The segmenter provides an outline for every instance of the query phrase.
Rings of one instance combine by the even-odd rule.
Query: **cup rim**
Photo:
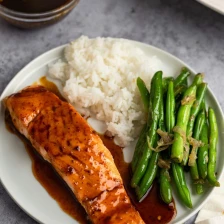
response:
[[[16,11],[8,8],[0,4],[0,14],[2,13],[6,16],[19,18],[18,17],[25,19],[29,19],[33,20],[34,19],[38,19],[38,20],[44,17],[47,17],[52,16],[61,12],[69,8],[74,4],[79,2],[79,0],[70,0],[68,3],[62,6],[52,10],[40,13],[28,13]]]

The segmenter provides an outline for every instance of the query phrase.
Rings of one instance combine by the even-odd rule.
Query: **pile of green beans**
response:
[[[139,76],[137,80],[137,85],[141,96],[145,111],[148,117],[147,122],[143,128],[138,140],[131,165],[133,174],[130,185],[134,188],[139,201],[146,195],[156,178],[158,179],[160,186],[160,194],[163,201],[168,204],[172,202],[172,192],[171,181],[177,190],[179,198],[184,205],[190,208],[193,208],[190,192],[185,179],[185,171],[190,170],[193,188],[197,194],[202,194],[206,183],[210,186],[220,186],[216,176],[216,147],[218,139],[218,128],[214,110],[210,107],[206,110],[205,96],[207,88],[207,84],[203,82],[204,75],[200,73],[195,75],[192,83],[188,86],[188,77],[192,74],[185,66],[176,78],[170,77],[163,78],[163,72],[159,71],[155,73],[151,81],[150,87],[151,91],[149,92],[146,84]],[[163,139],[157,133],[159,129],[173,138],[163,152],[158,150],[158,142]],[[159,160],[164,162],[167,166],[162,166]]]

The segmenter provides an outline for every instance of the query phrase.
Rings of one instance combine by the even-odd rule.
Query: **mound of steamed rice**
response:
[[[55,63],[50,65],[48,73],[50,77],[61,81],[63,86],[63,94],[68,101],[82,114],[86,116],[93,116],[97,119],[105,122],[107,127],[107,132],[114,136],[119,145],[126,146],[137,137],[142,126],[145,122],[145,115],[143,105],[141,101],[139,92],[136,85],[136,80],[139,75],[149,85],[153,74],[157,71],[161,69],[161,61],[154,56],[149,57],[139,48],[129,41],[121,39],[103,38],[90,39],[85,36],[83,36],[66,46],[64,54],[65,60],[60,60]]]

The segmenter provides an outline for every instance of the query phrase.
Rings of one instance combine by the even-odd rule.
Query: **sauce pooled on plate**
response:
[[[32,162],[32,170],[35,177],[47,191],[58,203],[64,212],[65,212],[82,224],[87,224],[88,222],[87,216],[82,206],[78,203],[69,189],[63,182],[59,176],[57,175],[52,166],[42,159],[36,152],[27,140],[16,131],[12,127],[12,123],[10,120],[10,116],[6,115],[6,124],[9,130],[18,135],[22,139],[31,158]],[[130,181],[131,177],[129,168],[129,164],[124,161],[123,153],[122,148],[118,146],[114,143],[112,138],[109,138],[105,136],[100,136],[104,144],[110,151],[113,156],[116,165],[119,171],[124,182],[125,187],[129,196],[131,199],[133,204],[139,212],[142,218],[146,224],[168,223],[176,216],[176,211],[174,202],[168,205],[163,202],[160,198],[159,193],[159,189],[156,181],[153,186],[147,197],[140,204],[136,199],[134,190],[130,186]],[[49,81],[45,77],[40,79],[40,83],[51,91],[57,94],[58,90],[55,84]]]

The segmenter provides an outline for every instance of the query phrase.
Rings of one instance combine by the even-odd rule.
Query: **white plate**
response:
[[[224,15],[224,1],[222,0],[197,0],[197,1],[206,6],[210,8],[215,11],[219,12],[220,14]]]
[[[46,191],[33,176],[31,168],[31,161],[26,151],[22,142],[14,135],[9,133],[6,129],[4,123],[4,115],[2,107],[0,117],[0,175],[2,183],[10,195],[14,200],[25,212],[38,221],[42,223],[52,224],[71,223],[77,223],[68,215],[62,211],[55,200],[50,197]],[[1,100],[5,97],[36,81],[47,72],[47,65],[55,60],[63,57],[63,51],[65,46],[61,46],[45,53],[31,62],[14,77],[2,94]],[[131,43],[139,47],[150,56],[156,55],[169,69],[164,71],[168,76],[177,75],[180,70],[183,66],[188,66],[178,59],[171,55],[159,49],[139,42],[131,41]],[[191,210],[181,205],[178,198],[174,195],[177,209],[177,216],[173,222],[174,223],[182,223],[188,219],[198,211],[207,200],[214,188],[208,188],[202,196],[197,196],[191,191],[194,208]],[[219,130],[224,130],[223,117],[221,109],[217,101],[209,89],[207,93],[206,98],[207,103],[214,108],[218,121]],[[224,159],[224,150],[220,150],[224,143],[224,138],[220,131],[219,137],[217,167],[218,178],[220,178],[223,169]],[[131,150],[125,150],[125,156],[128,161],[132,155]],[[189,178],[187,178],[187,183],[191,182]]]

